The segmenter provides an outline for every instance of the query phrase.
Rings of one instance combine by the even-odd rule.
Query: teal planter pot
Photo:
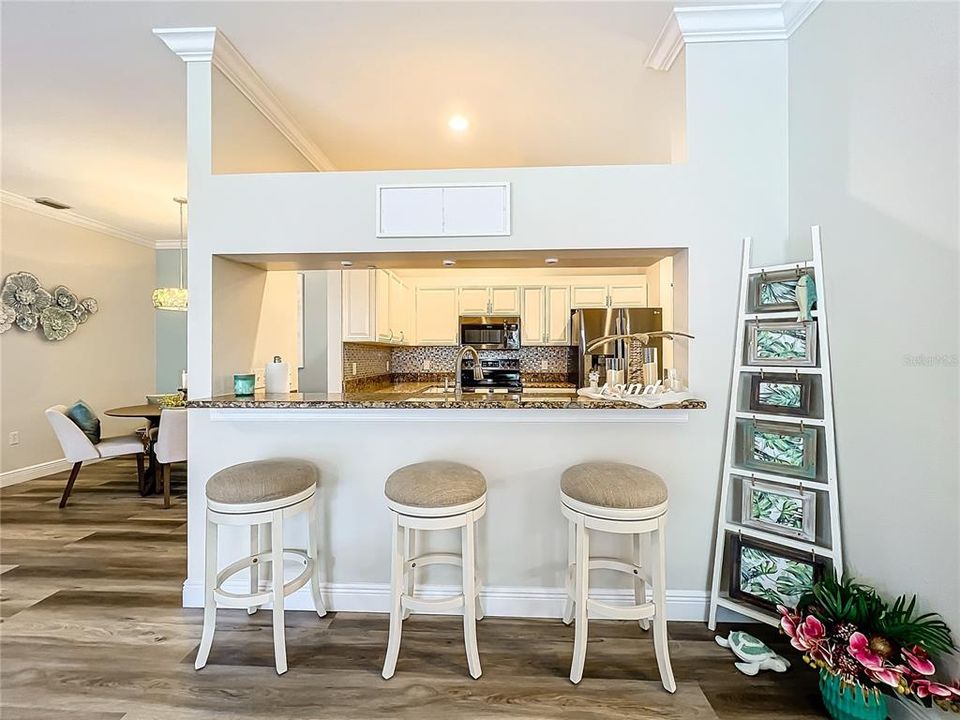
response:
[[[830,717],[834,720],[884,720],[888,717],[886,698],[881,694],[872,690],[865,691],[858,686],[842,685],[838,676],[821,671],[819,685],[824,704]]]

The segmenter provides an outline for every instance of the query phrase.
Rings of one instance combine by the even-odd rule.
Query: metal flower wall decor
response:
[[[64,285],[58,286],[51,292],[43,288],[36,276],[28,272],[18,272],[7,275],[0,291],[0,334],[15,326],[27,332],[40,328],[45,338],[51,341],[61,341],[70,335],[93,314],[99,310],[97,301],[93,298],[78,299],[77,295]]]

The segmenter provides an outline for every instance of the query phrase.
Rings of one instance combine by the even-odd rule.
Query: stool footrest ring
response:
[[[649,602],[638,605],[620,606],[611,604],[588,598],[587,603],[588,612],[597,616],[613,619],[630,620],[641,620],[653,618],[656,613],[656,608],[655,603]]]
[[[462,557],[454,553],[428,553],[411,559],[406,562],[407,569],[418,568],[433,565],[449,565],[462,567]]]
[[[228,579],[239,572],[254,565],[272,561],[272,552],[268,551],[245,557],[233,562],[217,574],[214,596],[218,604],[224,607],[233,607],[242,608],[263,605],[273,600],[273,590],[252,593],[236,593],[224,590],[223,586]],[[283,549],[283,557],[284,561],[292,559],[303,566],[303,571],[290,581],[284,583],[283,592],[285,597],[298,590],[309,582],[313,569],[313,562],[305,551],[294,549]]]
[[[457,609],[464,606],[464,597],[462,594],[445,598],[428,599],[418,598],[405,595],[401,596],[401,604],[402,608],[420,612],[432,612]]]

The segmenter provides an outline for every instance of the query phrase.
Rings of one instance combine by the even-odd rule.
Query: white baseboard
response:
[[[70,469],[74,464],[62,457],[61,459],[49,461],[18,469],[0,473],[0,488],[6,487],[42,477],[59,473]]]
[[[545,618],[560,618],[563,612],[566,596],[564,588],[508,587],[484,587],[480,593],[485,615],[504,617]],[[328,611],[389,613],[390,588],[388,583],[324,583],[321,588],[323,599]],[[667,616],[669,620],[706,622],[709,597],[707,591],[667,591]],[[203,607],[203,592],[202,581],[187,580],[183,586],[183,607]],[[309,586],[300,589],[285,599],[285,609],[313,611],[314,607]],[[633,601],[633,593],[629,590],[593,590],[590,597],[605,602],[627,604]],[[426,586],[417,588],[417,595],[426,598],[437,598],[458,594],[461,590],[455,586]],[[226,582],[224,589],[236,593],[250,592],[246,580],[239,579]],[[721,609],[721,621],[745,621],[739,616]],[[457,614],[456,610],[445,614]]]

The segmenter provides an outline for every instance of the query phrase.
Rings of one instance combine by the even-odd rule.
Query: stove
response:
[[[523,389],[520,373],[520,363],[519,358],[509,358],[505,359],[481,359],[480,363],[484,374],[483,380],[475,380],[473,376],[474,360],[465,360],[461,372],[461,382],[464,389],[488,389],[492,390],[501,388],[519,391]]]

